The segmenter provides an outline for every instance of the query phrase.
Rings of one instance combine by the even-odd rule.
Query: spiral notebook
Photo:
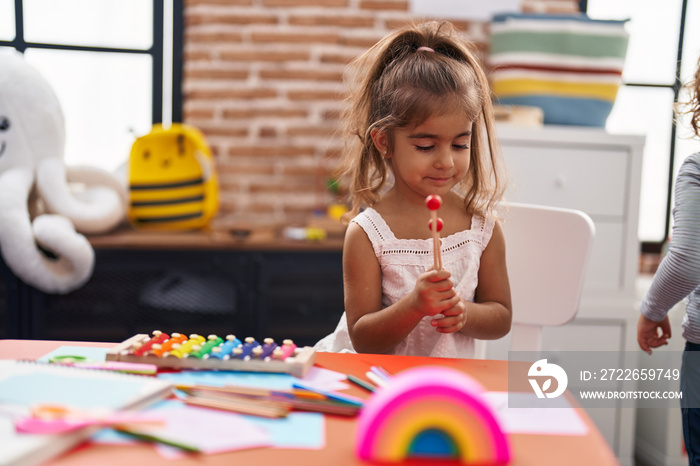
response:
[[[91,436],[98,428],[91,427],[64,434],[42,435],[16,433],[12,419],[18,416],[27,415],[30,408],[39,404],[56,404],[78,409],[95,409],[114,410],[139,408],[164,398],[172,393],[172,383],[158,378],[85,369],[27,361],[0,360],[0,465],[32,465],[41,463],[71,448]]]

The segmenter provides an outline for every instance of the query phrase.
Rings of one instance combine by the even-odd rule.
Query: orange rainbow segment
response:
[[[443,367],[423,366],[396,375],[387,386],[374,394],[364,407],[358,421],[356,452],[361,459],[390,462],[398,462],[409,458],[420,459],[455,459],[465,464],[507,464],[510,459],[510,450],[507,440],[491,410],[482,397],[484,390],[475,380],[461,372]]]

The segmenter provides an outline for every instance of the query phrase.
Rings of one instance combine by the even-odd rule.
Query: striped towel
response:
[[[491,24],[491,46],[489,60],[492,70],[491,78],[494,92],[500,105],[533,105],[544,109],[544,124],[603,126],[611,110],[621,83],[621,78],[629,37],[624,28],[625,21],[611,21],[591,20],[585,15],[500,14],[495,16]]]

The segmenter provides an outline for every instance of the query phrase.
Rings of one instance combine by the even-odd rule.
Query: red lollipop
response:
[[[437,220],[437,225],[436,229],[438,233],[439,232],[442,230],[443,226],[443,221],[442,219],[438,217]],[[429,221],[429,228],[432,232],[433,228],[433,221],[431,218]]]
[[[441,207],[442,201],[441,197],[438,195],[429,195],[426,199],[426,205],[428,209],[432,211],[436,211]]]

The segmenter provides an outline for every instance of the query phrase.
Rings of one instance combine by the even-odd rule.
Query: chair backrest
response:
[[[561,326],[572,320],[577,314],[589,253],[595,233],[594,224],[588,215],[577,210],[513,203],[508,203],[498,213],[504,218],[502,223],[506,245],[506,258],[512,296],[513,320],[510,336],[510,351],[540,351],[542,346],[542,327],[547,326]],[[477,352],[484,353],[484,347]]]

